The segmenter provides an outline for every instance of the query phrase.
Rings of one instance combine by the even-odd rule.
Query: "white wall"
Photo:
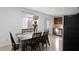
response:
[[[10,44],[10,39],[9,32],[13,32],[12,33],[15,38],[15,33],[19,32],[20,28],[21,30],[22,24],[23,15],[20,11],[19,8],[0,8],[0,47],[6,45]]]
[[[41,13],[27,8],[25,8],[21,10],[25,10],[22,12],[33,14],[31,15],[35,15],[39,16],[38,23],[38,27],[39,31],[43,31],[42,32],[47,28],[45,28],[46,26],[46,22],[45,24],[46,19],[52,20],[50,22],[53,20],[53,17],[46,14]],[[51,23],[50,25],[51,31],[52,29],[52,27],[51,29],[52,25]]]
[[[39,18],[40,17],[38,21],[39,25],[38,23],[39,28],[38,26],[39,31],[40,31],[44,32],[42,31],[46,30],[46,20],[49,20],[50,22],[49,31],[51,35],[52,33],[53,22],[52,24],[53,20],[53,17],[48,15],[38,14]]]
[[[49,27],[48,31],[49,29],[49,34],[52,34],[53,30],[53,23],[54,17],[48,16],[47,16],[45,20],[45,27],[44,25],[45,28],[43,29],[47,29],[46,26],[47,28],[46,21],[49,20]]]
[[[8,8],[0,8],[0,47],[3,46],[10,44],[11,42],[10,42],[10,36],[9,36],[9,32],[12,32],[12,33],[15,39],[16,39],[16,36],[15,35],[17,33],[20,32],[20,29],[22,29],[23,25],[22,23],[23,23],[23,20],[26,14],[30,13],[30,14],[37,15],[39,16],[39,19],[38,22],[40,23],[38,24],[39,31],[44,31],[45,28],[45,20],[49,16],[41,13],[43,13],[35,12],[36,11],[28,10],[28,9],[23,9],[23,8],[11,8],[11,7],[8,7]],[[49,17],[48,19],[52,20],[52,16]],[[50,27],[52,31],[51,25]],[[17,41],[17,40],[16,41]]]

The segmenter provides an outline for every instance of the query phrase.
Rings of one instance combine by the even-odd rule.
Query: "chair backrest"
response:
[[[37,37],[41,37],[42,32],[37,32],[39,33],[33,33],[33,34],[32,38]]]
[[[46,41],[48,38],[49,31],[48,33],[48,31],[44,31],[42,36],[41,41],[44,43],[46,43]]]
[[[43,35],[48,36],[49,32],[50,31],[45,31],[44,30]]]
[[[36,44],[37,42],[38,44],[39,38],[40,37],[34,37],[33,39],[32,37],[32,42]]]
[[[11,41],[13,49],[14,51],[16,48],[16,44],[13,37],[11,32],[9,32],[10,34]]]
[[[42,32],[37,32],[39,33],[33,33],[32,40],[33,43],[38,44],[39,44],[40,40],[41,40],[41,36]]]
[[[47,32],[43,32],[43,36],[47,36],[48,33]]]

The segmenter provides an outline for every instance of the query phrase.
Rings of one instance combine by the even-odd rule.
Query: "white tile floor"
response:
[[[62,51],[62,47],[63,43],[62,45],[63,41],[62,43],[62,37],[51,35],[49,35],[49,38],[50,46],[48,46],[46,50],[46,48],[43,49],[43,51]],[[11,45],[6,45],[8,46],[0,47],[0,51],[11,51]]]

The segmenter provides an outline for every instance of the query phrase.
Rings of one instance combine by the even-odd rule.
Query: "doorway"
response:
[[[53,36],[57,39],[54,39],[56,51],[63,51],[63,31],[64,21],[64,17],[63,16],[61,17],[55,17],[53,23]]]

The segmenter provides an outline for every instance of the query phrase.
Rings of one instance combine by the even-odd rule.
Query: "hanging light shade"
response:
[[[39,16],[33,16],[34,21],[35,20],[38,20],[39,18]]]

